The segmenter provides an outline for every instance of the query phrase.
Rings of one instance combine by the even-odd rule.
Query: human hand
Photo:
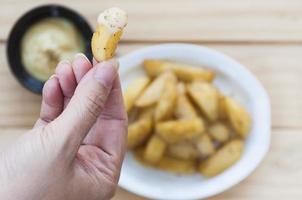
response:
[[[0,193],[1,199],[14,200],[92,200],[110,199],[113,195],[119,178],[119,174],[124,154],[127,135],[127,116],[124,108],[119,77],[117,71],[118,63],[112,60],[96,64],[94,68],[84,55],[78,54],[72,63],[66,62],[59,63],[55,74],[45,84],[43,91],[43,97],[40,116],[33,129],[19,138],[14,145],[0,155]]]

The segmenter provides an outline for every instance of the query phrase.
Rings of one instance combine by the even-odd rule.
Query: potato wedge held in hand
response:
[[[202,80],[207,81],[212,81],[214,78],[214,73],[211,71],[203,69],[197,66],[195,67],[190,65],[182,64],[160,60],[148,59],[144,61],[143,66],[145,70],[149,76],[154,77],[160,74],[166,70],[172,70],[176,75],[179,80],[184,81]]]
[[[149,77],[143,76],[144,77],[140,77],[130,83],[123,94],[126,110],[128,112],[131,110],[135,102],[147,86],[150,82],[151,81]]]
[[[176,118],[181,119],[190,119],[195,118],[197,117],[197,113],[195,110],[195,109],[188,98],[185,93],[185,87],[183,83],[179,83],[178,86],[177,98],[176,103],[174,114]]]
[[[215,176],[231,166],[240,159],[244,149],[244,144],[242,140],[237,139],[229,142],[220,149],[213,155],[205,161],[199,166],[199,171],[200,171],[202,175],[209,177]]]
[[[159,100],[155,109],[155,121],[160,121],[168,118],[172,116],[174,109],[176,101],[177,95],[177,80],[175,76],[172,72],[168,72],[166,73],[170,73],[169,77],[166,81],[163,91],[163,92]]]
[[[228,118],[230,122],[236,133],[240,135],[242,137],[246,137],[248,134],[251,128],[251,118],[249,114],[241,104],[233,99],[229,97],[225,97],[225,104]]]
[[[159,162],[164,155],[167,145],[161,138],[154,134],[148,142],[146,146],[146,148],[144,154],[144,160],[148,162],[148,163],[155,164]]]
[[[96,27],[96,32],[93,33],[92,42],[91,40],[92,51],[94,58],[98,61],[104,61],[109,59],[113,57],[114,54],[118,43],[122,34],[121,30],[117,32],[112,35],[112,33],[108,30],[106,26],[102,25],[100,25]]]
[[[127,24],[127,13],[124,11],[118,8],[110,8],[101,13],[98,17],[98,25],[95,32],[94,32],[91,43],[92,51],[94,58],[98,61],[102,61],[107,60],[113,57],[114,54],[123,31],[123,29]]]
[[[156,134],[157,134],[161,137],[168,143],[175,143],[180,142],[186,140],[190,140],[202,134],[205,128],[205,126],[203,120],[199,118],[194,118],[196,119],[173,120],[162,122],[160,122],[156,124]]]
[[[152,119],[150,118],[143,118],[145,119],[141,119],[133,123],[128,126],[128,140],[127,147],[131,149],[132,148],[134,148],[142,144],[148,138],[151,133],[152,127]]]
[[[206,116],[209,120],[214,121],[218,118],[219,110],[219,95],[217,89],[212,85],[208,83],[199,81],[197,81],[191,83],[187,85],[188,92],[191,97],[196,104],[197,104],[200,109]]]
[[[140,97],[139,97],[135,103],[135,106],[140,107],[144,107],[149,106],[156,103],[160,98],[164,89],[167,79],[168,81],[171,77],[171,76],[170,72],[165,72],[155,79],[144,91]]]

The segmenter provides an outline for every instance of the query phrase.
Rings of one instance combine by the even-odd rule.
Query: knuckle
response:
[[[107,99],[103,96],[105,95],[98,95],[98,93],[96,93],[92,91],[93,92],[88,93],[87,96],[86,100],[85,107],[88,112],[95,117],[99,117],[98,116],[100,113],[105,104],[106,100]]]

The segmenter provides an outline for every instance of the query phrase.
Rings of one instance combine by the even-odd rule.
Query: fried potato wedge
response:
[[[180,142],[186,140],[190,140],[202,134],[205,128],[205,126],[203,120],[199,118],[195,118],[195,119],[172,120],[169,121],[159,122],[156,125],[156,134],[163,138],[166,142],[171,144],[174,143]]]
[[[93,33],[92,41],[91,42],[92,52],[95,59],[100,62],[101,61],[107,60],[113,57],[114,54],[117,47],[117,45],[121,37],[123,31],[119,31],[113,34],[109,31],[107,27],[103,25],[98,25],[96,30],[97,31]]]
[[[167,72],[171,74],[170,75],[168,79],[166,80],[165,87],[164,86],[163,92],[159,100],[155,109],[155,119],[156,121],[160,121],[168,118],[172,116],[174,109],[176,101],[177,95],[177,79],[173,73],[171,72]]]
[[[171,62],[166,61],[162,60],[147,59],[143,62],[143,66],[146,72],[149,76],[153,77],[157,76],[166,70],[172,70],[176,75],[179,80],[184,81],[202,80],[207,81],[212,81],[214,78],[214,74],[212,71],[201,68],[201,67],[183,64]]]
[[[225,100],[225,104],[227,112],[227,115],[230,122],[236,133],[242,137],[246,137],[248,134],[251,128],[251,118],[249,114],[241,104],[233,99],[229,97],[226,97]]]
[[[128,140],[127,147],[130,149],[134,148],[140,145],[146,141],[150,135],[151,134],[152,126],[152,119],[150,118],[143,118],[145,119],[141,119],[133,123],[128,126]]]
[[[218,118],[219,104],[218,105],[219,95],[217,89],[212,85],[206,82],[196,81],[187,85],[187,89],[189,94],[193,100],[194,101],[209,120],[214,121]]]
[[[187,142],[181,142],[179,143],[173,144],[168,146],[167,150],[167,154],[172,157],[180,159],[189,160],[194,160],[198,158],[199,157],[199,153],[195,146],[191,143]]]
[[[165,72],[159,76],[148,86],[137,100],[135,103],[135,106],[140,107],[144,107],[149,106],[156,103],[160,98],[164,89],[167,79],[168,81],[171,77],[171,73],[169,72]]]
[[[215,151],[215,147],[212,140],[211,139],[208,134],[203,134],[203,135],[199,137],[195,140],[194,141],[199,152],[202,156],[207,156],[212,155]]]
[[[195,118],[197,117],[197,113],[195,110],[195,109],[186,95],[185,87],[183,83],[179,83],[178,86],[178,92],[175,109],[174,112],[175,117],[179,119],[190,119]]]
[[[200,164],[199,169],[202,175],[209,177],[215,176],[231,166],[240,159],[244,149],[244,144],[242,140],[237,139],[231,141],[226,144],[213,155],[205,161]]]
[[[218,112],[220,113],[218,114],[219,116],[218,118],[222,120],[223,120],[227,119],[227,113],[225,101],[226,103],[226,97],[222,94],[220,92],[219,97],[218,104],[219,110]]]
[[[153,118],[155,110],[155,106],[147,106],[149,107],[144,107],[139,109],[138,117],[139,119],[143,119],[147,118],[148,119],[152,119],[153,122]]]
[[[144,154],[144,160],[148,162],[149,163],[155,164],[159,162],[164,155],[167,145],[159,136],[155,135],[153,135],[148,142],[146,146],[146,148]]]
[[[129,112],[132,108],[135,102],[147,86],[150,82],[151,81],[149,77],[143,76],[144,77],[140,77],[130,83],[129,85],[123,93],[124,100],[125,104],[126,111]]]
[[[176,173],[183,174],[192,174],[196,172],[197,170],[196,162],[193,160],[185,160],[177,159],[172,157],[166,156],[164,156],[159,162],[156,166],[157,167],[160,169]]]
[[[228,127],[224,124],[220,122],[218,122],[213,124],[208,128],[208,132],[209,134],[214,140],[219,142],[222,143],[226,142],[230,137],[230,131]]]

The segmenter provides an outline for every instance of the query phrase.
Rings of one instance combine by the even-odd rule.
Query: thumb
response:
[[[58,134],[58,137],[63,144],[64,150],[68,149],[72,151],[71,153],[76,153],[79,147],[87,134],[99,116],[106,102],[112,88],[114,81],[117,76],[118,64],[115,60],[112,60],[100,63],[99,63],[88,72],[83,78],[77,87],[75,92],[68,105],[61,115],[55,120],[51,124],[54,134]]]

